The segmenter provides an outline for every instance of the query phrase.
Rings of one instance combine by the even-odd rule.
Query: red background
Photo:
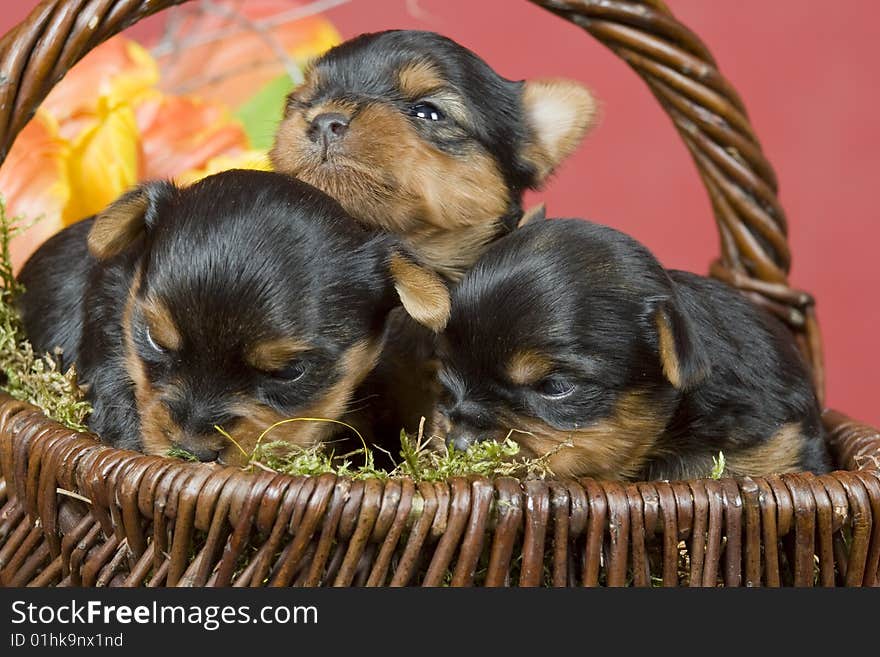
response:
[[[880,307],[876,303],[880,280],[875,242],[880,235],[874,195],[880,157],[880,122],[876,119],[880,90],[875,79],[880,47],[876,26],[880,16],[880,5],[870,0],[846,0],[830,4],[797,0],[739,0],[735,2],[667,0],[669,7],[712,49],[721,69],[744,98],[754,126],[779,176],[782,202],[788,213],[793,254],[792,285],[815,293],[825,341],[829,405],[880,426],[880,409],[874,400],[880,366],[875,327],[880,321]],[[541,195],[553,216],[584,216],[632,233],[652,249],[666,266],[704,272],[719,250],[711,210],[693,164],[670,123],[636,74],[580,29],[526,2],[507,0],[353,0],[327,13],[344,36],[394,27],[429,29],[441,32],[476,51],[505,77],[567,76],[581,80],[602,100],[602,119],[597,129]],[[24,17],[35,2],[3,3],[0,27],[2,33]],[[141,36],[156,31],[156,22],[138,29]]]

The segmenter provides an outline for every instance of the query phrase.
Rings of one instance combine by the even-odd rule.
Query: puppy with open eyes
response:
[[[525,190],[538,188],[581,141],[596,119],[596,102],[584,86],[568,80],[511,81],[501,77],[474,53],[444,36],[428,32],[395,30],[361,35],[328,51],[307,70],[305,82],[290,95],[270,156],[275,169],[307,181],[337,199],[350,214],[365,225],[398,234],[421,260],[451,280],[459,279],[493,240],[516,226],[522,218],[522,196]]]
[[[497,242],[453,290],[451,316],[440,342],[442,396],[433,420],[432,432],[452,447],[463,450],[474,441],[510,437],[519,443],[525,456],[553,453],[549,463],[555,474],[613,479],[687,479],[708,475],[720,450],[726,456],[726,474],[736,476],[802,471],[825,472],[829,468],[818,404],[805,366],[787,329],[776,319],[721,282],[680,271],[666,271],[644,247],[619,231],[580,220],[548,220],[528,225]]]
[[[523,222],[522,197],[525,190],[539,188],[583,139],[596,120],[596,103],[589,91],[576,82],[558,79],[511,81],[499,76],[483,59],[448,38],[429,32],[395,30],[362,35],[335,47],[314,62],[306,72],[306,81],[290,95],[270,156],[275,169],[307,181],[333,196],[365,227],[393,232],[426,264],[452,282],[459,279],[491,242]],[[436,396],[434,338],[397,311],[388,322],[386,345],[377,367],[358,395],[366,398],[376,439],[393,451],[401,428],[414,433],[422,416],[429,414]]]
[[[220,425],[248,452],[261,432],[276,422],[295,417],[336,419],[344,415],[358,385],[373,367],[382,345],[383,326],[390,310],[401,304],[417,320],[440,329],[448,313],[448,295],[441,279],[409,258],[389,236],[374,235],[360,228],[335,201],[311,186],[279,174],[254,171],[227,171],[180,189],[167,182],[147,183],[126,194],[94,218],[73,225],[47,241],[25,265],[19,277],[26,290],[19,303],[27,332],[37,353],[62,348],[64,367],[75,364],[94,409],[88,424],[106,443],[160,455],[177,445],[205,461],[241,462],[242,453],[213,428]],[[338,426],[327,422],[294,422],[276,427],[269,438],[307,446],[326,439]]]

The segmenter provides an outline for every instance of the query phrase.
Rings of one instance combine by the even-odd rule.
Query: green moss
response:
[[[719,452],[718,457],[713,457],[713,467],[709,475],[713,479],[717,480],[722,478],[726,465],[725,458],[723,452]]]
[[[307,447],[295,446],[282,441],[264,442],[259,439],[253,453],[249,455],[249,466],[294,475],[314,475],[328,473],[359,479],[372,478],[410,477],[416,481],[434,481],[463,476],[478,475],[489,477],[507,476],[522,478],[552,476],[549,465],[550,453],[538,458],[521,458],[519,445],[509,438],[501,442],[490,441],[473,444],[465,451],[448,450],[445,446],[434,448],[428,446],[421,433],[416,437],[411,437],[402,431],[400,435],[400,462],[388,472],[375,466],[373,452],[365,445],[360,449],[338,456],[325,445]],[[226,434],[234,442],[234,438]]]
[[[199,462],[198,457],[181,447],[173,446],[166,454],[168,457],[175,458],[185,461],[192,462]]]
[[[490,477],[506,476],[523,478],[532,477],[542,477],[552,474],[549,465],[549,460],[555,451],[537,458],[521,458],[519,445],[508,436],[505,440],[500,442],[494,441],[478,442],[468,447],[466,451],[450,450],[444,445],[432,449],[419,437],[412,438],[401,432],[401,453],[402,460],[393,473],[411,477],[417,481],[436,481],[458,476],[479,475]]]
[[[86,431],[85,420],[91,409],[77,381],[75,368],[62,372],[59,366],[59,353],[36,355],[31,345],[25,338],[22,323],[14,304],[17,297],[23,290],[13,273],[10,251],[11,240],[20,230],[20,222],[18,218],[11,219],[7,216],[4,198],[0,197],[0,363],[2,375],[0,386],[14,398],[26,401],[39,407],[50,417],[76,431]]]

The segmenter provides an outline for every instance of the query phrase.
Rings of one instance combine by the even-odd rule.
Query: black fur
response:
[[[167,306],[183,338],[177,353],[158,352],[150,346],[139,312],[132,315],[133,341],[154,388],[173,391],[166,401],[173,418],[196,433],[209,432],[213,425],[230,421],[230,402],[246,397],[290,417],[325,391],[340,376],[338,359],[346,349],[366,338],[380,335],[387,314],[397,301],[387,268],[391,240],[362,231],[335,201],[310,186],[279,174],[251,171],[231,171],[212,176],[182,190],[164,183],[150,183],[151,202],[143,235],[119,255],[100,263],[88,252],[86,240],[94,218],[74,225],[46,242],[25,265],[19,278],[27,290],[19,302],[26,329],[38,353],[62,347],[65,366],[75,363],[94,409],[88,426],[114,446],[138,449],[142,447],[132,379],[126,369],[123,313],[129,296],[156,295]],[[314,347],[300,357],[309,369],[295,385],[271,373],[257,371],[245,361],[243,350],[260,340],[288,336],[307,341]],[[140,269],[140,288],[131,290]]]
[[[562,432],[588,426],[610,416],[622,394],[636,391],[668,421],[640,475],[649,478],[687,478],[695,472],[708,473],[717,452],[738,453],[761,445],[787,423],[802,423],[799,468],[816,472],[828,471],[819,407],[805,366],[789,332],[779,321],[721,282],[680,271],[665,271],[647,249],[619,231],[581,220],[550,220],[527,225],[495,243],[453,290],[452,315],[441,340],[441,379],[444,389],[441,413],[453,425],[447,443],[466,436],[465,442],[506,433],[512,418],[531,418]],[[504,368],[513,353],[525,349],[548,355],[554,370],[535,385],[516,386],[507,379]],[[673,333],[679,358],[681,382],[677,388],[663,374],[657,325],[658,312],[663,314]],[[571,389],[560,399],[557,393]]]

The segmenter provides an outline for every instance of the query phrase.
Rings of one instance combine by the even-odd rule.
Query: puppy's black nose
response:
[[[447,448],[459,451],[466,451],[468,447],[477,442],[477,433],[467,428],[455,427],[447,435],[445,440]]]
[[[329,142],[335,141],[341,139],[349,127],[350,118],[340,113],[323,113],[316,116],[312,121],[309,130],[309,135],[314,142],[323,139]]]

